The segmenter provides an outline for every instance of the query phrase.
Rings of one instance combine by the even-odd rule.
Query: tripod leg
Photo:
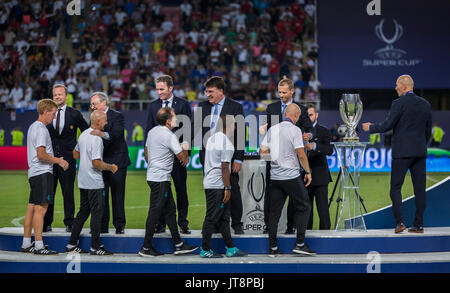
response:
[[[340,169],[339,167],[339,172],[335,182],[332,194],[329,200],[328,208],[329,207],[330,207],[333,200],[334,196],[338,183],[339,183],[342,171],[341,167]]]

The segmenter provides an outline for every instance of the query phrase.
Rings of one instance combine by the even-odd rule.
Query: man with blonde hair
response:
[[[410,170],[415,197],[416,211],[413,225],[409,228],[408,232],[415,233],[423,233],[423,219],[426,203],[426,169],[427,143],[430,139],[431,133],[432,116],[430,103],[413,92],[414,82],[411,76],[407,75],[402,75],[397,79],[396,86],[396,90],[399,98],[393,101],[387,119],[382,123],[363,123],[363,130],[372,133],[384,133],[393,129],[392,144],[392,159],[391,176],[390,195],[392,202],[393,213],[397,224],[394,233],[402,233],[406,228],[404,221],[402,210],[402,197],[401,190],[405,177],[407,171]]]
[[[76,173],[76,163],[72,156],[72,152],[77,142],[77,132],[78,128],[82,132],[89,127],[81,112],[67,105],[68,92],[66,86],[62,84],[55,84],[52,90],[53,100],[57,106],[56,118],[47,126],[52,142],[53,151],[56,157],[63,157],[69,164],[69,168],[66,172],[58,165],[53,165],[53,193],[56,194],[57,185],[59,180],[63,198],[64,214],[63,221],[67,232],[71,232],[75,212],[74,189],[74,185]],[[53,222],[54,210],[54,205],[50,204],[44,218],[44,232],[48,232],[52,230],[51,226]]]
[[[48,255],[57,254],[57,252],[51,250],[44,246],[42,236],[43,224],[43,220],[49,204],[53,203],[54,192],[53,187],[53,164],[58,164],[64,171],[68,169],[69,165],[63,158],[54,157],[51,139],[46,126],[51,123],[55,116],[57,107],[56,103],[49,99],[43,99],[38,102],[37,109],[39,115],[38,120],[33,123],[28,130],[27,139],[27,157],[29,169],[28,174],[30,189],[30,194],[28,206],[24,221],[24,234],[21,252],[43,255]],[[31,243],[31,233],[34,228],[35,242]]]

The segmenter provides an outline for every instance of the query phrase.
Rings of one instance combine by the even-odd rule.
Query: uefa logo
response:
[[[403,26],[401,25],[394,19],[395,31],[394,35],[390,38],[386,37],[386,36],[383,30],[384,20],[383,18],[377,26],[376,24],[375,31],[376,35],[382,42],[386,43],[386,47],[378,50],[375,53],[376,56],[381,59],[399,59],[406,55],[405,51],[400,49],[394,48],[393,44],[401,38],[403,34]]]

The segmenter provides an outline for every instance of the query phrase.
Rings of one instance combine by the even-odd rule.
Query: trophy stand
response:
[[[364,154],[367,142],[360,142],[355,141],[351,142],[333,142],[338,159],[338,163],[340,167],[339,194],[337,201],[337,206],[335,226],[335,230],[355,230],[366,231],[366,228],[363,216],[362,207],[365,209],[362,199],[359,194],[359,185],[360,169],[363,163]],[[341,203],[341,209],[338,208]]]

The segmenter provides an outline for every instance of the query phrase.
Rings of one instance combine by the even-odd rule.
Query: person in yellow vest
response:
[[[443,137],[445,134],[445,133],[442,128],[439,127],[436,121],[433,124],[431,140],[430,146],[433,147],[439,147],[442,142]]]
[[[371,134],[370,135],[369,142],[372,146],[373,145],[380,143],[381,139],[380,133],[373,133]]]
[[[23,144],[23,133],[20,126],[16,126],[11,133],[12,137],[12,146],[22,146]]]
[[[133,125],[134,127],[132,135],[132,139],[133,145],[140,146],[144,146],[144,133],[143,128],[139,125],[137,121],[134,121]]]
[[[4,146],[4,135],[5,133],[4,128],[3,130],[1,123],[0,125],[0,146]]]
[[[126,143],[127,141],[128,133],[126,128],[124,128],[124,139]]]

